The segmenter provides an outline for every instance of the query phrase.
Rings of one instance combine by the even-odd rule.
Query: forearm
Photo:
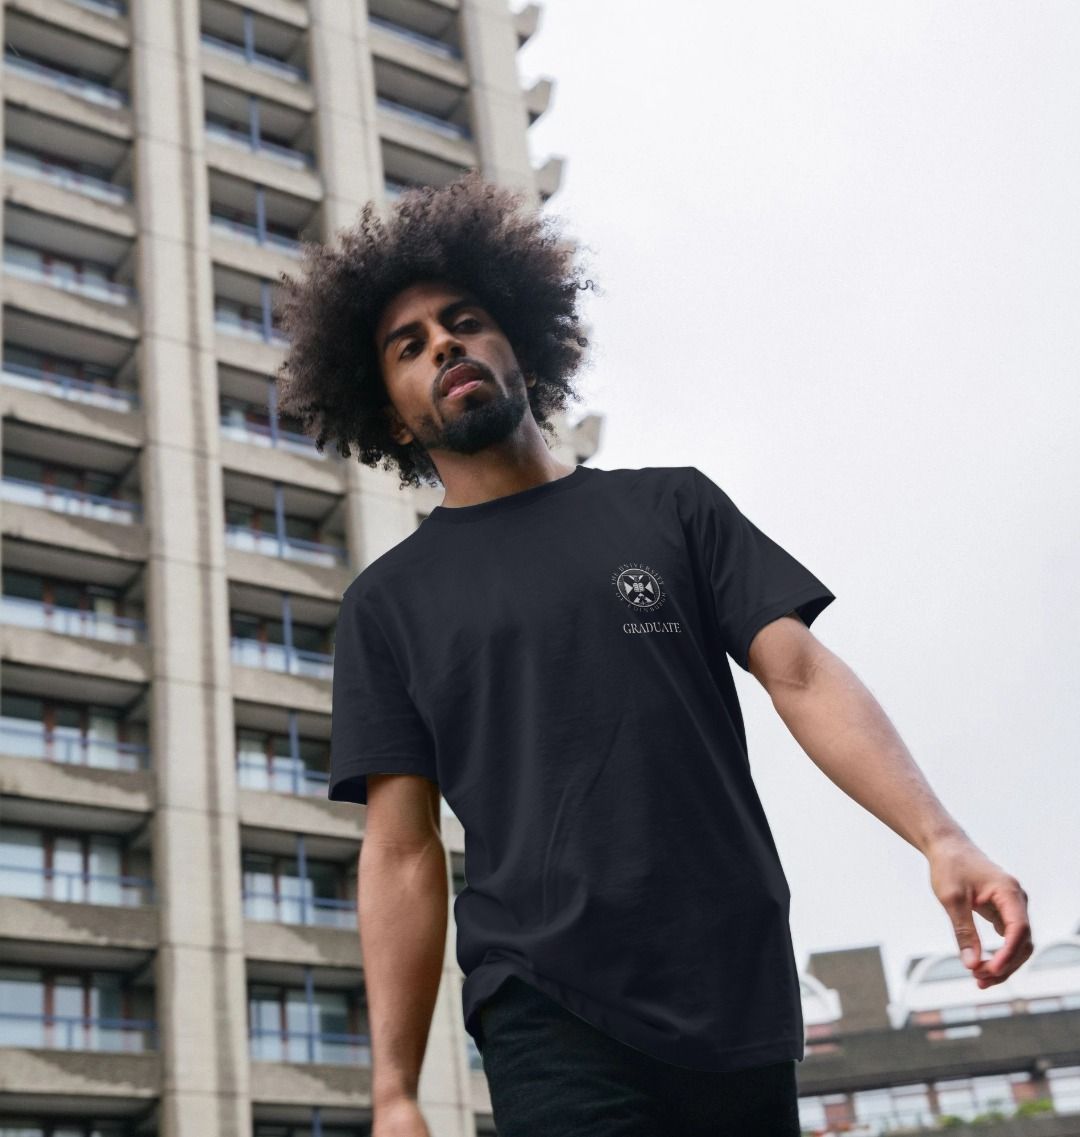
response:
[[[449,899],[445,849],[434,836],[426,845],[402,849],[365,840],[361,848],[358,875],[358,918],[363,960],[372,1052],[372,1105],[404,1096],[415,1099],[434,1008],[440,984],[445,947]]]
[[[804,751],[837,786],[925,855],[938,840],[968,837],[938,799],[882,708],[846,663],[823,647],[802,682],[782,684],[769,692],[775,708]]]

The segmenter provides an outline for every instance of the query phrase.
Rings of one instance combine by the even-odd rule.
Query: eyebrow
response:
[[[483,306],[476,298],[468,297],[451,302],[439,311],[440,322],[445,323],[449,320],[459,311],[465,308],[479,308],[483,310]],[[384,354],[394,341],[407,337],[420,329],[419,321],[415,321],[399,327],[390,332],[383,341],[382,350]]]

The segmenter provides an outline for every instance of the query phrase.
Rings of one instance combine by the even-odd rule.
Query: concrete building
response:
[[[1074,935],[1040,945],[1028,961],[1001,984],[979,990],[955,951],[910,959],[900,997],[889,996],[880,950],[875,946],[812,954],[802,981],[806,1055],[799,1067],[800,1117],[804,1134],[820,1137],[867,1137],[879,1134],[922,1134],[940,1131],[989,1137],[1080,1137],[1080,925]]]
[[[9,0],[3,5],[2,422],[0,700],[0,1133],[228,1137],[368,1133],[370,1077],[354,881],[364,810],[325,800],[334,623],[343,590],[365,564],[408,534],[440,494],[399,492],[395,478],[318,451],[273,409],[273,376],[284,352],[271,307],[279,272],[297,268],[298,238],[329,240],[373,197],[388,202],[407,184],[445,182],[471,167],[544,200],[559,187],[560,160],[532,168],[526,131],[550,100],[550,80],[522,90],[515,52],[537,29],[537,5],[513,13],[503,0]],[[446,970],[421,1087],[425,1112],[439,1137],[482,1131],[486,1085],[460,1020],[460,977],[448,928]],[[580,462],[596,449],[596,419],[560,426],[560,458]],[[461,826],[446,816],[447,875],[460,874]]]

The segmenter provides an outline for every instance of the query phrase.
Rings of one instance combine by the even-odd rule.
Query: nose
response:
[[[436,364],[441,366],[447,358],[459,356],[466,354],[465,346],[456,336],[452,330],[441,327],[439,332],[435,333],[432,340],[432,348]]]

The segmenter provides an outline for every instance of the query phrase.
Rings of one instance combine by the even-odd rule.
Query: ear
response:
[[[414,435],[402,421],[398,413],[392,404],[387,404],[382,410],[388,422],[389,432],[396,443],[401,446],[408,446],[414,439]]]

